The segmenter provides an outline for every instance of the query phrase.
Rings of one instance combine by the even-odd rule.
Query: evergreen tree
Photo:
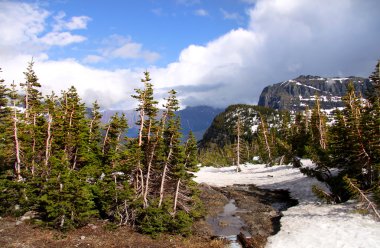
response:
[[[24,122],[25,126],[23,130],[22,140],[24,144],[23,149],[25,167],[33,176],[35,170],[38,165],[42,163],[44,155],[41,148],[44,147],[43,138],[43,128],[45,120],[43,116],[38,113],[42,113],[42,94],[39,89],[41,88],[41,84],[38,82],[38,78],[33,68],[35,62],[31,61],[28,65],[26,72],[24,72],[25,78],[25,83],[20,83],[24,90],[25,96],[24,95],[25,118]]]
[[[12,133],[10,129],[11,123],[11,111],[8,105],[9,93],[10,89],[6,86],[4,80],[0,78],[0,171],[6,170],[10,168],[10,163],[9,159],[12,155],[12,151],[9,148],[12,141],[11,137]],[[1,73],[1,67],[0,70]]]
[[[144,89],[136,89],[136,95],[132,95],[132,97],[138,100],[139,104],[136,110],[139,112],[140,120],[135,124],[139,125],[138,146],[140,150],[135,154],[139,154],[137,167],[135,171],[136,176],[133,177],[137,180],[135,184],[136,189],[140,190],[143,197],[145,207],[149,206],[147,197],[149,192],[150,177],[155,151],[156,147],[159,141],[157,136],[159,127],[156,119],[158,108],[156,107],[157,101],[154,100],[153,91],[153,87],[150,77],[149,72],[144,72],[144,79],[140,79],[143,84],[144,82]]]

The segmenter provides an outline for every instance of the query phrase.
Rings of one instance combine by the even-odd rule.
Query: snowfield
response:
[[[237,174],[235,166],[221,168],[203,167],[196,174],[195,181],[199,183],[206,183],[210,185],[221,187],[236,184],[254,184],[259,187],[267,189],[286,189],[290,191],[292,198],[299,200],[299,205],[290,208],[282,213],[284,215],[281,219],[281,231],[275,235],[270,237],[266,247],[275,248],[362,248],[373,248],[380,247],[380,222],[376,221],[373,216],[365,216],[355,213],[357,204],[354,202],[350,202],[343,204],[330,205],[321,203],[314,195],[311,190],[311,185],[316,184],[322,187],[325,187],[315,179],[306,177],[296,168],[287,165],[268,167],[261,165],[246,164],[240,166],[242,171]],[[312,166],[311,160],[302,160],[303,166]]]

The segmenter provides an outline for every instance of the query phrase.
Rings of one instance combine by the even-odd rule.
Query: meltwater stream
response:
[[[213,231],[214,231],[214,235],[222,238],[226,238],[230,243],[229,248],[240,248],[242,247],[237,239],[237,235],[241,232],[249,236],[249,233],[242,229],[245,224],[240,218],[240,217],[236,215],[238,209],[235,204],[235,200],[231,199],[224,207],[224,211],[216,216],[211,217],[207,218],[207,223],[211,226]]]

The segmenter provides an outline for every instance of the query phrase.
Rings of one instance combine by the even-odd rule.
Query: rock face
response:
[[[275,109],[284,109],[294,111],[304,110],[307,106],[311,108],[314,106],[316,96],[319,96],[321,101],[321,107],[324,109],[330,109],[338,107],[343,107],[344,105],[341,98],[346,94],[347,88],[350,82],[352,82],[357,93],[362,95],[365,99],[366,91],[371,87],[371,83],[369,79],[358,77],[350,77],[344,78],[340,77],[334,78],[328,78],[316,76],[306,76],[302,75],[294,79],[289,80],[265,87],[262,92],[259,99],[258,105],[268,107]]]
[[[260,122],[260,115],[264,115],[270,127],[280,123],[281,113],[278,111],[264,107],[244,104],[237,104],[235,105],[230,105],[225,111],[220,113],[216,116],[203,136],[203,139],[199,143],[199,147],[204,148],[208,147],[211,145],[216,145],[220,147],[230,144],[235,143],[236,135],[236,127],[238,119],[240,117],[241,131],[241,138],[248,141],[252,140],[253,136],[257,129]]]

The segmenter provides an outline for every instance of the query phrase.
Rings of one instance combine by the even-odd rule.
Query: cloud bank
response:
[[[176,61],[164,67],[149,67],[159,98],[170,88],[176,88],[183,105],[198,105],[203,104],[222,107],[235,103],[257,103],[261,90],[267,85],[295,77],[301,74],[310,74],[324,76],[368,76],[380,56],[380,32],[378,32],[380,1],[374,0],[309,1],[299,0],[244,0],[250,3],[247,12],[249,22],[242,28],[231,31],[203,45],[192,45],[183,49]],[[0,44],[2,75],[7,81],[12,80],[21,81],[27,63],[34,55],[36,62],[36,71],[46,90],[59,92],[71,85],[75,85],[87,104],[96,99],[105,107],[132,109],[133,105],[129,97],[140,84],[139,79],[145,69],[135,68],[113,70],[99,69],[88,64],[98,62],[106,57],[111,58],[138,58],[153,62],[160,55],[154,52],[145,50],[141,44],[128,39],[113,48],[100,50],[99,54],[89,54],[82,62],[74,59],[54,60],[49,59],[47,49],[52,46],[66,46],[76,42],[82,42],[87,38],[71,33],[77,28],[87,28],[90,17],[75,17],[67,18],[63,15],[56,17],[56,28],[47,33],[47,19],[50,13],[37,5],[20,3],[0,2],[0,21]],[[198,1],[177,1],[182,4],[190,4]]]

